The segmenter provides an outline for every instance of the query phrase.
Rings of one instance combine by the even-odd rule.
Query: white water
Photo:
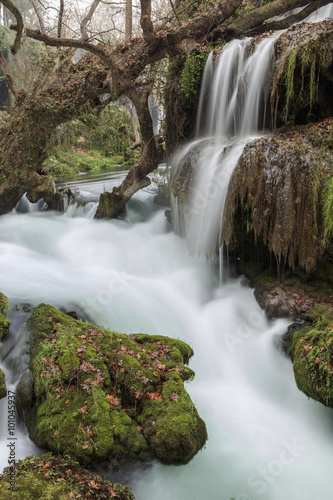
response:
[[[87,315],[98,324],[127,333],[140,332],[168,335],[183,339],[191,344],[196,354],[189,365],[196,371],[196,379],[188,385],[189,392],[208,428],[209,439],[205,448],[186,466],[165,466],[155,461],[145,469],[137,468],[118,475],[131,484],[137,500],[326,500],[332,500],[333,434],[333,411],[309,400],[296,388],[291,363],[278,349],[279,339],[289,323],[283,320],[269,322],[261,311],[245,281],[241,278],[220,286],[215,275],[194,258],[189,258],[185,242],[171,232],[162,210],[155,208],[148,192],[139,193],[130,204],[128,220],[96,221],[92,219],[96,206],[96,196],[105,189],[109,190],[119,179],[102,177],[90,182],[85,175],[76,180],[88,203],[78,203],[69,207],[66,214],[42,213],[24,201],[20,212],[0,217],[0,290],[10,297],[12,304],[26,302],[35,305],[43,301],[68,310],[77,309],[83,316]],[[234,165],[243,146],[258,125],[258,117],[242,116],[230,92],[216,95],[228,108],[221,124],[217,114],[214,118],[214,125],[224,137],[209,141],[210,152],[205,152],[205,165],[217,179],[215,170],[221,164],[220,157]],[[27,367],[25,319],[29,315],[20,309],[15,312],[12,308],[13,327],[0,347],[0,368],[5,368],[9,390],[14,390],[20,375]],[[0,467],[4,467],[8,461],[6,400],[0,401]],[[238,94],[251,71],[244,58],[245,41],[233,47],[237,53]],[[17,432],[17,459],[37,451],[21,424]],[[203,223],[200,230],[211,249],[218,236],[216,223],[212,239]],[[244,136],[236,141],[233,149],[229,149],[231,131],[239,131]],[[220,196],[220,188],[225,190],[225,182],[215,182],[214,196]],[[253,86],[253,100],[260,97]],[[226,167],[227,176],[234,167]],[[206,253],[207,246],[197,252]],[[247,109],[244,99],[241,109]],[[223,197],[218,201],[223,209]],[[268,41],[264,48],[270,51]],[[214,151],[214,142],[220,152]]]
[[[203,78],[197,123],[197,139],[191,144],[186,146],[175,160],[176,169],[181,166],[193,149],[200,147],[197,163],[197,180],[191,202],[187,235],[188,248],[192,255],[203,255],[210,258],[223,252],[218,252],[222,216],[230,179],[246,144],[259,135],[269,122],[266,111],[269,95],[267,90],[270,86],[270,70],[274,62],[274,42],[278,33],[261,41],[252,54],[248,57],[250,38],[232,41],[224,48],[214,67],[212,54],[209,56]],[[175,221],[181,219],[178,214],[179,206],[174,199],[173,208]],[[200,146],[201,135],[207,138]]]
[[[133,486],[137,500],[226,500],[235,499],[294,500],[331,500],[331,484],[333,432],[332,411],[306,398],[295,386],[291,364],[275,345],[287,326],[287,321],[268,322],[256,302],[252,291],[241,278],[219,287],[215,276],[194,259],[189,258],[185,241],[170,231],[162,209],[151,213],[152,196],[141,192],[141,204],[136,204],[130,217],[146,221],[132,223],[125,221],[98,221],[81,217],[72,218],[53,213],[11,214],[0,218],[0,253],[1,289],[14,302],[29,302],[34,305],[43,301],[72,310],[76,308],[100,324],[125,332],[144,332],[174,336],[188,341],[196,353],[190,365],[196,372],[196,379],[187,385],[191,396],[208,427],[209,440],[205,448],[186,466],[165,466],[156,462],[144,470],[140,468],[125,472],[120,478]],[[12,346],[13,359],[5,358],[13,389],[26,360],[21,354],[24,343],[24,331],[15,333],[15,324],[1,350],[2,357]],[[5,466],[8,456],[6,445],[6,406],[2,403],[0,453],[1,467]],[[17,433],[17,450],[20,457],[37,451],[22,430]],[[24,314],[19,311],[16,323],[24,322]],[[262,468],[269,471],[266,479],[260,478]],[[287,449],[296,444],[295,457]]]

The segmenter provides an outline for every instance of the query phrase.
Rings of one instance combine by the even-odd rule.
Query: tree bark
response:
[[[63,15],[64,13],[64,0],[60,0],[60,6],[59,10],[58,25],[57,36],[60,40],[62,33]]]
[[[154,30],[153,25],[151,19],[151,0],[140,0],[141,7],[141,11],[140,24],[143,32],[143,36],[144,40],[148,43],[152,43],[154,39]]]
[[[240,17],[233,22],[223,27],[219,27],[214,30],[208,38],[213,41],[220,38],[226,41],[236,38],[242,35],[246,35],[258,27],[259,30],[264,27],[264,22],[269,19],[280,15],[299,7],[305,6],[309,4],[309,0],[277,0],[258,8]],[[318,5],[318,2],[311,1],[309,7],[308,12],[310,13],[316,9]],[[287,28],[293,23],[292,17],[288,22],[284,22],[283,25]],[[330,3],[329,1],[323,0],[320,5],[323,5]],[[263,30],[264,32],[268,31],[266,26]],[[311,10],[310,5],[314,8]]]
[[[5,58],[3,55],[2,51],[0,49],[0,66],[4,74],[8,87],[16,98],[18,94],[18,90],[16,86],[15,81],[11,73]]]
[[[290,26],[303,20],[315,11],[321,7],[326,5],[332,2],[332,0],[316,0],[308,5],[300,12],[296,14],[289,16],[283,20],[272,22],[263,23],[261,26],[254,28],[248,31],[252,35],[260,34],[268,31],[281,30],[289,28]]]
[[[83,19],[81,23],[81,30],[82,38],[80,38],[84,41],[86,41],[89,39],[89,35],[87,30],[87,26],[89,22],[92,18],[96,9],[98,6],[100,2],[100,0],[94,0],[91,5],[89,10],[87,14]]]
[[[132,0],[126,0],[125,13],[125,40],[129,40],[131,38],[132,34]]]
[[[133,89],[129,95],[136,108],[141,130],[141,145],[142,151],[138,164],[132,167],[124,180],[120,186],[114,187],[111,193],[106,192],[101,194],[100,200],[97,212],[95,218],[112,218],[117,216],[124,211],[126,204],[133,195],[139,190],[150,185],[151,181],[147,176],[150,173],[157,167],[159,158],[153,131],[153,126],[148,104],[149,90]]]

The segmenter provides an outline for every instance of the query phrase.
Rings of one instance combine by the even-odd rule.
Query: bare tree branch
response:
[[[16,98],[17,98],[18,92],[14,79],[10,71],[7,63],[4,56],[3,55],[2,51],[0,49],[0,66],[4,74],[8,87]]]
[[[44,33],[46,32],[45,28],[44,19],[41,13],[40,9],[36,3],[35,0],[30,0],[31,5],[32,5],[35,12],[39,21],[40,28],[42,33]]]
[[[16,54],[24,42],[25,34],[24,24],[22,16],[20,12],[17,8],[12,2],[11,0],[1,0],[1,3],[15,16],[17,23],[17,31],[13,46],[12,45],[11,52],[14,54]]]
[[[57,36],[60,40],[62,32],[62,28],[64,9],[64,0],[60,0],[60,5],[58,21],[58,27]]]
[[[285,13],[299,7],[305,6],[309,4],[309,0],[277,0],[258,8],[242,16],[226,26],[217,28],[212,34],[211,38],[214,39],[221,38],[227,40],[234,38],[247,33],[251,30],[262,25],[267,20],[271,18]],[[310,4],[314,4],[313,0]],[[264,31],[268,31],[266,27]],[[286,26],[289,27],[290,23]]]
[[[94,0],[91,5],[89,10],[87,14],[83,19],[81,23],[81,31],[82,37],[80,38],[84,41],[88,41],[89,37],[87,30],[87,25],[88,23],[91,19],[94,13],[100,2],[100,0]]]
[[[106,65],[111,71],[113,78],[117,81],[118,69],[114,63],[112,57],[109,56],[105,50],[97,46],[85,41],[72,39],[62,38],[57,38],[51,37],[38,31],[27,28],[26,33],[28,37],[45,43],[46,45],[56,47],[67,47],[80,48],[92,53],[98,56]],[[11,26],[10,29],[16,30],[16,26]]]
[[[180,23],[180,20],[175,8],[175,7],[172,0],[169,0],[169,2],[176,18],[179,23]]]

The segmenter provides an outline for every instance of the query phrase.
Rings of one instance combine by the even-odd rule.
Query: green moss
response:
[[[193,100],[198,98],[200,90],[202,76],[207,59],[209,55],[210,50],[206,48],[200,51],[192,52],[187,56],[181,76],[181,89],[180,87],[182,102],[185,105],[190,105]]]
[[[7,317],[8,316],[9,302],[8,298],[4,295],[4,294],[0,293],[0,313],[1,313]]]
[[[183,381],[176,378],[176,380],[167,380],[163,385],[161,400],[145,400],[141,420],[145,435],[146,435],[150,445],[159,459],[166,463],[184,464],[191,460],[196,453],[200,450],[207,440],[207,432],[205,424],[199,416],[195,407],[189,396],[185,390]]]
[[[5,376],[4,372],[0,369],[0,399],[2,399],[6,397],[7,396],[7,392],[5,380]]]
[[[284,118],[286,119],[291,109],[296,109],[307,108],[309,117],[311,115],[314,104],[318,101],[318,94],[320,75],[322,69],[331,56],[331,40],[325,33],[321,33],[317,38],[311,38],[301,45],[289,45],[288,49],[288,54],[285,61],[281,80],[285,105],[284,112]]]
[[[66,500],[69,498],[84,498],[99,499],[114,498],[117,500],[133,500],[134,496],[129,488],[118,484],[113,484],[109,481],[104,481],[95,473],[85,469],[69,459],[57,458],[49,454],[36,457],[32,456],[16,463],[14,469],[6,468],[0,478],[0,488],[1,492],[0,496],[2,500],[10,499],[25,500],[43,499],[44,500]],[[12,484],[15,485],[13,491],[11,488]]]
[[[4,294],[0,293],[0,342],[3,337],[9,330],[11,324],[8,318],[7,317],[8,315],[9,301],[7,297]]]
[[[102,329],[74,319],[45,304],[37,307],[27,323],[30,329],[31,369],[34,380],[35,400],[27,420],[30,436],[35,443],[58,453],[64,453],[83,463],[104,459],[109,456],[114,463],[127,463],[150,456],[149,445],[160,459],[168,463],[186,463],[203,445],[206,439],[206,428],[184,388],[184,381],[194,377],[194,372],[183,364],[193,355],[193,350],[182,341],[161,336],[137,335],[127,335]],[[150,441],[150,433],[145,432],[147,419],[160,422],[164,428],[172,408],[170,424],[182,419],[182,413],[187,412],[181,442],[178,447],[164,443],[165,433],[159,434],[158,442]],[[184,404],[173,405],[167,387],[177,388]],[[164,451],[158,451],[161,442]],[[153,417],[152,409],[158,413]],[[175,433],[172,441],[177,441]],[[166,452],[170,447],[170,457]]]

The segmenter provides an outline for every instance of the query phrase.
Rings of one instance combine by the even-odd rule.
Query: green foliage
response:
[[[306,336],[302,336],[298,341],[295,347],[294,362],[294,368],[295,378],[299,389],[303,391],[305,394],[327,406],[333,406],[333,329],[332,322],[324,316],[315,322],[311,330],[307,332]]]
[[[108,169],[117,168],[119,171],[119,165],[123,165],[124,169],[128,167],[129,162],[124,160],[124,157],[120,156],[105,157],[100,152],[96,151],[76,149],[74,147],[68,150],[63,150],[59,149],[43,163],[43,170],[52,177],[67,176],[72,176],[80,172],[97,171]]]
[[[43,164],[44,170],[52,176],[71,175],[84,171],[95,171],[112,168],[119,164],[128,165],[135,160],[137,152],[133,152],[130,148],[133,141],[128,137],[134,135],[132,122],[129,112],[115,104],[110,104],[99,114],[88,112],[80,117],[57,127],[51,139],[49,146],[49,157]]]
[[[100,114],[88,113],[84,114],[80,118],[59,126],[53,136],[51,144],[51,148],[60,148],[65,150],[73,146],[80,146],[90,150],[98,150],[105,156],[127,156],[131,142],[126,132],[133,134],[132,122],[129,112],[115,104],[109,104]]]
[[[187,56],[181,76],[181,94],[182,104],[186,106],[190,106],[192,101],[198,98],[200,90],[202,76],[206,62],[210,52],[210,48],[206,48],[198,52],[192,52]]]
[[[301,47],[297,46],[293,49],[289,51],[286,61],[281,81],[284,88],[284,93],[285,105],[283,114],[286,120],[291,107],[297,107],[304,108],[308,107],[308,114],[311,116],[313,106],[318,101],[318,94],[320,71],[325,62],[325,55],[326,51],[325,40],[322,35],[315,40],[310,40],[306,45]]]

